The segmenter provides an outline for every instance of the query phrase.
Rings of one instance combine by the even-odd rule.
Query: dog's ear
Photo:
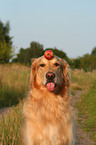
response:
[[[33,84],[34,86],[34,82],[36,75],[36,64],[37,60],[36,62],[37,59],[33,58],[35,59],[32,59],[31,69],[30,76],[30,85],[29,83],[30,87],[31,89]]]
[[[68,63],[63,59],[61,60],[63,64],[63,78],[66,85],[69,85],[70,83],[71,78],[70,73],[70,68],[69,70],[70,67]]]

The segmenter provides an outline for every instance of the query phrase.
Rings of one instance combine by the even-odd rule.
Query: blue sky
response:
[[[66,52],[67,56],[70,57],[76,58],[76,57],[84,55],[86,53],[91,53],[92,49],[96,46],[96,0],[0,0],[0,19],[4,24],[6,21],[10,21],[11,30],[10,31],[10,35],[14,37],[13,39],[13,43],[16,48],[16,53],[18,52],[21,47],[26,48],[30,46],[30,42],[35,41],[39,42],[39,43],[44,45],[44,48],[55,47]]]

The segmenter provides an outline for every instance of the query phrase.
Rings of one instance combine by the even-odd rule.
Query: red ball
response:
[[[44,54],[45,58],[49,60],[53,58],[53,52],[50,50],[46,50]]]

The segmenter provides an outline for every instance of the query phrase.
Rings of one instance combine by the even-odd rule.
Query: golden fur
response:
[[[30,80],[30,90],[29,94],[24,103],[23,111],[25,119],[25,122],[23,128],[23,139],[24,145],[71,145],[75,144],[73,130],[72,108],[70,105],[70,98],[68,95],[69,87],[70,83],[68,71],[67,72],[68,65],[65,61],[60,58],[56,57],[55,55],[53,59],[49,60],[48,60],[43,56],[39,58],[34,60],[31,67]],[[55,76],[54,81],[55,84],[56,82],[56,87],[53,91],[49,91],[46,86],[46,73],[49,72],[54,72]]]

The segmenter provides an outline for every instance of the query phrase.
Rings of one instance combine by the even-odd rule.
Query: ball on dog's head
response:
[[[52,59],[54,54],[53,53],[51,50],[46,50],[44,54],[44,57],[49,60],[51,60]]]

